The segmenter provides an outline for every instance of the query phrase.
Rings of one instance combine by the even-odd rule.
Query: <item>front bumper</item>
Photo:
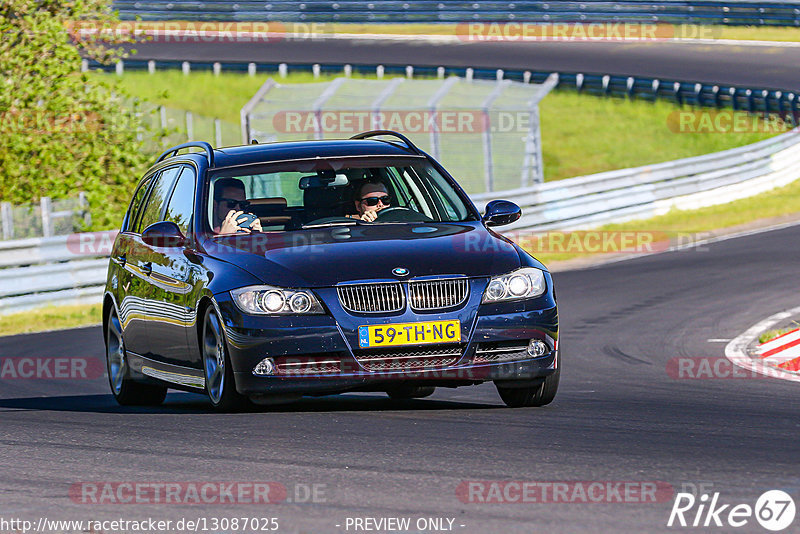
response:
[[[461,343],[435,346],[396,347],[376,355],[360,349],[353,339],[353,321],[336,321],[332,315],[268,317],[259,317],[242,314],[226,294],[219,294],[217,300],[225,326],[237,392],[251,396],[274,394],[320,394],[350,391],[381,391],[398,384],[456,387],[489,381],[534,382],[554,373],[558,364],[558,320],[556,304],[549,295],[527,301],[481,306],[479,301],[449,314],[438,314],[434,317],[405,315],[383,321],[390,322],[460,319],[464,333]],[[276,375],[255,376],[252,369],[267,356],[273,359],[277,364]],[[531,357],[523,350],[531,339],[542,340],[549,350],[541,357]],[[365,322],[367,318],[355,318],[354,322]],[[323,362],[340,362],[335,365]]]

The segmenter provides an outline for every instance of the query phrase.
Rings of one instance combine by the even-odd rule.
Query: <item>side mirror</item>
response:
[[[148,226],[142,233],[142,239],[146,245],[156,247],[183,247],[186,243],[186,239],[177,225],[171,221],[161,221]]]
[[[521,217],[522,211],[520,207],[514,203],[506,200],[493,200],[487,204],[485,213],[482,219],[483,223],[488,227],[495,226],[501,226],[513,223]]]

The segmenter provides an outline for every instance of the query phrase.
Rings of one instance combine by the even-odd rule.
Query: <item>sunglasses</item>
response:
[[[218,202],[229,209],[237,209],[241,211],[246,210],[250,206],[250,202],[245,200],[240,200],[225,198],[219,198]]]
[[[389,195],[385,195],[378,197],[370,197],[362,198],[361,201],[370,207],[377,206],[380,201],[386,206],[390,205],[391,201]]]

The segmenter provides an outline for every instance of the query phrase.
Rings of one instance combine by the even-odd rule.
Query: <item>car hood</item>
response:
[[[244,269],[267,284],[285,287],[324,287],[347,281],[404,279],[440,275],[486,276],[506,273],[520,267],[519,253],[512,242],[476,223],[387,224],[338,226],[287,232],[215,237],[205,243],[208,253]],[[406,269],[409,273],[398,275],[395,269]]]

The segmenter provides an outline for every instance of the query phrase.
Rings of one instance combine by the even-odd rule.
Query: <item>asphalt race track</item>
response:
[[[796,305],[796,281],[788,268],[800,260],[800,251],[790,245],[800,239],[800,226],[715,243],[699,249],[667,253],[556,275],[565,349],[563,384],[554,404],[542,409],[504,409],[492,385],[440,391],[427,400],[393,402],[380,395],[353,394],[316,399],[235,415],[213,414],[200,396],[175,392],[158,410],[117,408],[103,379],[66,381],[6,380],[2,384],[0,514],[25,517],[84,518],[278,517],[283,532],[342,532],[346,517],[366,516],[451,517],[461,532],[532,532],[553,529],[560,532],[655,531],[665,529],[673,497],[658,503],[481,504],[461,502],[455,490],[463,480],[601,481],[663,481],[676,490],[701,486],[721,493],[726,502],[751,503],[766,489],[783,488],[795,496],[800,488],[797,470],[797,408],[800,392],[796,384],[770,379],[675,379],[666,372],[668,360],[680,356],[722,356],[725,343],[708,343],[709,338],[731,338],[770,313]],[[291,489],[317,484],[325,494],[316,504],[283,503],[272,506],[91,505],[72,501],[68,496],[72,484],[90,481],[276,481]],[[0,353],[11,356],[69,354],[103,358],[100,328],[0,338]]]
[[[753,504],[766,489],[782,489],[800,498],[797,433],[798,384],[772,379],[680,379],[667,371],[670,360],[677,357],[724,357],[724,342],[765,317],[797,305],[796,266],[800,260],[800,225],[709,244],[696,249],[646,256],[588,269],[555,274],[560,308],[565,367],[558,397],[552,405],[537,409],[505,409],[492,385],[439,391],[429,399],[401,402],[376,394],[353,394],[313,399],[243,414],[215,414],[201,396],[174,392],[159,409],[117,407],[103,377],[83,380],[0,379],[0,517],[84,519],[278,518],[281,532],[344,533],[347,517],[451,518],[455,532],[644,532],[685,530],[666,527],[675,492],[702,487],[707,492],[720,492],[720,502]],[[86,504],[69,492],[77,483],[90,482],[278,482],[287,488],[290,501],[269,505]],[[464,481],[536,481],[663,482],[671,491],[654,503],[466,503],[456,491]],[[730,62],[753,61],[734,70],[707,58],[679,56],[659,65],[639,59],[641,69],[693,78],[702,73],[713,82],[770,80],[775,87],[799,86],[797,70],[777,67],[800,50],[778,48],[770,62],[764,49],[726,48]],[[69,331],[0,338],[0,357],[79,356],[103,360],[104,350],[99,326]],[[531,63],[508,57],[531,69],[558,61],[532,53]],[[633,69],[633,57],[628,63],[607,58],[607,65]],[[589,58],[577,57],[562,70],[574,70]],[[739,532],[764,532],[753,520]],[[308,487],[318,490],[314,502],[307,502]],[[491,63],[491,58],[473,56],[473,62]],[[660,53],[643,46],[642,54]],[[440,61],[431,51],[429,62]]]
[[[432,44],[426,41],[338,40],[307,39],[270,42],[161,42],[139,43],[135,46],[137,59],[237,62],[293,63],[440,66],[519,70],[577,72],[601,74],[632,75],[684,81],[738,85],[786,90],[800,89],[800,47],[745,46],[677,43],[497,42],[446,43]]]

